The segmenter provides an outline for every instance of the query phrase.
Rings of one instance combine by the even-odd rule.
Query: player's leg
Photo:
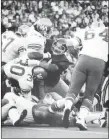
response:
[[[53,87],[49,87],[45,88],[45,92],[55,92],[59,94],[60,96],[65,97],[68,91],[69,87],[61,78],[60,79],[57,84]]]
[[[108,126],[108,121],[109,107],[109,93],[108,95],[109,91],[108,93],[109,89],[108,91],[109,84],[109,80],[108,77],[107,77],[104,83],[103,89],[101,90],[103,90],[102,93],[102,98],[101,102],[103,107],[103,112],[106,112],[107,117],[106,121]],[[101,125],[102,127],[102,124]]]
[[[65,99],[57,101],[57,104],[54,106],[57,106],[51,109],[54,111],[55,111],[57,107],[58,109],[60,108],[64,108],[65,106],[65,115],[68,114],[66,115],[68,116],[64,116],[63,121],[65,123],[65,127],[68,127],[69,123],[69,116],[72,106],[73,103],[74,105],[75,101],[75,100],[78,94],[79,94],[82,87],[86,80],[86,75],[85,70],[83,64],[84,66],[83,62],[84,63],[82,56],[81,56],[78,61],[78,62],[73,70],[71,81],[71,84],[68,92],[66,96],[66,101]]]
[[[5,121],[7,119],[9,110],[13,105],[9,103],[5,105],[0,109],[2,110],[1,117],[1,121]]]
[[[67,127],[69,126],[69,116],[72,106],[73,105],[75,104],[75,100],[78,94],[79,94],[82,87],[86,80],[86,74],[87,76],[86,70],[84,64],[85,63],[87,62],[85,60],[84,62],[84,57],[82,56],[81,55],[74,69],[73,70],[71,81],[71,84],[68,92],[66,96],[65,105],[65,110],[63,120],[64,126]]]
[[[19,112],[16,106],[18,98],[21,98],[15,94],[11,92],[7,93],[6,93],[4,97],[5,100],[6,98],[9,102],[9,106],[8,104],[2,107],[3,111],[4,116],[3,114],[4,118],[7,113],[7,117],[8,115],[11,120],[13,125],[17,125],[21,122],[19,121],[23,121],[21,120],[24,119],[25,115],[26,117],[27,112],[28,111],[24,110],[23,111],[19,113]]]
[[[14,104],[13,98],[14,94],[10,92],[8,93],[6,93],[3,98],[1,102],[2,106],[2,120],[6,120],[6,119],[8,116],[8,112],[11,107],[15,105]]]
[[[27,114],[27,110],[24,109],[20,114],[16,106],[13,107],[12,106],[9,110],[8,115],[11,120],[13,125],[16,126],[20,124],[26,116]]]
[[[94,123],[96,120],[96,123],[100,124],[100,127],[105,127],[106,125],[106,113],[104,112],[90,112],[86,118],[85,119],[86,123],[90,122]],[[102,124],[105,126],[101,126],[101,122]]]
[[[100,103],[101,99],[102,89],[103,84],[105,80],[105,76],[102,76],[101,82],[100,83],[94,96],[93,105],[93,107],[98,104],[96,103]]]
[[[17,102],[16,106],[18,110],[19,114],[20,114],[24,111],[25,111],[26,109],[27,113],[23,119],[18,123],[21,124],[29,124],[34,123],[34,120],[32,114],[32,108],[36,103],[37,105],[37,103],[36,99],[38,99],[34,97],[33,99],[33,96],[31,100],[30,100],[27,98],[25,98],[21,96],[21,97],[18,98],[16,104]]]
[[[1,102],[1,107],[2,107],[10,102],[8,101],[10,100],[4,99],[2,99]]]
[[[91,109],[92,109],[92,105],[94,97],[94,95],[100,83],[103,73],[103,72],[105,65],[104,61],[97,59],[93,59],[91,57],[89,62],[93,61],[92,62],[94,63],[90,66],[89,64],[88,70],[88,74],[86,83],[85,98],[83,101],[81,108],[80,106],[80,111],[78,115],[77,125],[80,129],[81,130],[85,130],[88,128],[85,125],[85,121],[84,119],[88,114]]]

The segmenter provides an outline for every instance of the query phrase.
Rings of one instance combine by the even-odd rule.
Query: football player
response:
[[[20,57],[21,56],[21,50],[23,53],[23,63],[21,64],[26,64],[24,63],[28,60],[26,59],[32,59],[32,64],[34,63],[33,60],[34,62],[33,58],[34,59],[41,60],[42,58],[46,58],[50,57],[50,54],[48,53],[43,55],[44,48],[45,42],[44,36],[43,36],[38,32],[34,30],[34,33],[31,33],[30,28],[28,27],[29,26],[23,25],[18,29],[17,34],[21,34],[26,37],[21,38],[23,39],[19,39],[21,40],[17,39],[9,44],[9,48],[8,46],[4,48],[7,48],[7,51],[6,49],[4,54],[3,52],[3,56],[2,58],[5,63],[9,62],[9,61],[14,59],[19,56]],[[47,22],[44,27],[47,28],[48,26],[52,26],[50,25],[52,24],[48,25],[48,22]],[[38,21],[37,28],[39,27],[39,23]],[[37,65],[36,62],[35,60],[35,64]],[[42,31],[44,30],[42,27]],[[11,48],[13,48],[12,50],[11,52]],[[19,55],[19,51],[20,51],[20,55]],[[41,24],[40,24],[41,26],[43,25]],[[26,33],[29,32],[28,34]],[[10,51],[10,56],[9,54]],[[35,25],[36,27],[36,24]]]
[[[73,71],[70,88],[66,96],[66,100],[62,103],[61,101],[60,107],[63,106],[61,107],[65,106],[64,116],[63,117],[64,127],[68,127],[69,123],[69,116],[72,106],[73,104],[74,106],[74,101],[79,92],[82,87],[84,83],[86,83],[85,98],[83,101],[81,108],[80,106],[80,111],[78,115],[78,118],[76,122],[77,128],[78,126],[80,130],[87,130],[87,127],[85,123],[85,118],[88,114],[92,106],[92,104],[94,96],[95,93],[101,80],[103,71],[105,66],[105,62],[107,62],[108,48],[108,42],[107,44],[108,36],[108,30],[104,27],[102,28],[101,29],[99,25],[98,27],[94,28],[93,27],[88,30],[86,30],[84,34],[81,38],[83,46],[83,48],[81,52],[77,63]]]
[[[5,100],[6,102],[6,99],[8,103],[4,105],[2,105],[2,122],[5,124],[9,122],[11,120],[12,125],[16,126],[20,124],[23,120],[24,123],[34,123],[34,120],[32,114],[32,107],[37,104],[39,100],[34,96],[31,96],[29,99],[24,97],[23,96],[21,93],[15,93],[15,90],[11,91],[13,92],[9,92],[5,94],[3,99],[2,102]]]
[[[27,31],[29,27],[25,25],[19,27],[17,32],[15,33],[11,31],[7,31],[2,34],[2,67],[7,63],[12,60],[16,58],[17,58],[22,55],[25,50],[24,46],[24,42],[23,40],[27,33]],[[5,81],[6,80],[8,82],[6,79],[6,78],[3,73],[5,72],[2,72],[2,98],[4,94],[9,90],[10,90],[10,85],[8,88]]]
[[[25,51],[24,44],[24,39],[27,34],[27,32],[29,28],[27,25],[22,25],[22,27],[21,25],[15,33],[11,31],[6,31],[6,32],[2,34],[2,62],[6,63],[20,56],[21,54],[22,56],[22,52]],[[6,39],[3,39],[4,38]]]
[[[60,76],[64,70],[66,70],[69,66],[70,65],[72,64],[72,59],[68,52],[67,53],[67,48],[65,39],[64,38],[61,38],[57,39],[57,40],[53,42],[52,46],[49,49],[49,53],[51,50],[51,58],[48,63],[50,63],[56,65],[58,67],[57,70],[54,71],[54,70],[47,72],[47,77],[44,81],[44,84],[40,86],[42,87],[43,92],[47,93],[48,92],[56,92],[60,94],[61,96],[65,97],[66,94],[68,90],[68,86],[60,77]]]
[[[56,101],[62,99],[62,97],[56,93],[54,92],[50,92],[52,93],[47,93],[43,100],[44,101],[42,101],[36,105],[33,106],[32,111],[35,122],[41,124],[49,124],[49,126],[63,126],[62,116],[64,112],[63,109],[59,110],[60,111],[55,111],[55,112],[51,110],[51,105]],[[75,119],[76,116],[79,108],[80,107],[79,103],[82,103],[83,98],[83,94],[81,93],[76,99],[75,104],[76,102],[76,104],[71,114],[70,115],[70,125],[68,126],[72,127],[76,126]],[[104,120],[105,118],[105,116],[101,115],[101,112],[97,113],[98,114],[91,112],[85,119],[86,123],[91,122],[94,120],[98,120],[100,122]],[[105,122],[104,124],[106,124]]]

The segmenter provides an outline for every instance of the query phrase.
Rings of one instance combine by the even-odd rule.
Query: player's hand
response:
[[[43,58],[46,58],[50,59],[51,58],[51,54],[48,52],[43,54]]]

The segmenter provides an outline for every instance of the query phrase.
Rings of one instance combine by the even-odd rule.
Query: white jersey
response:
[[[10,43],[10,39],[12,41],[13,38],[14,39],[17,37],[15,33],[12,31],[7,31],[9,30],[5,31],[2,35],[2,50],[4,50],[6,46]],[[12,39],[11,39],[11,38],[12,38]]]
[[[101,59],[107,62],[108,58],[107,56],[108,54],[108,44],[107,40],[108,36],[107,38],[108,34],[108,29],[107,29],[104,27],[98,27],[94,28],[88,28],[79,30],[77,33],[74,34],[79,37],[80,37],[81,41],[82,39],[83,48],[81,52],[79,53],[82,54],[86,55],[96,58]]]
[[[35,30],[33,26],[31,26],[27,34],[27,36],[36,36],[36,37],[41,39],[45,42],[43,43],[46,43],[46,39],[42,34]]]
[[[21,90],[26,92],[30,92],[33,87],[33,82],[32,69],[33,67],[24,66],[19,63],[18,64],[16,59],[12,61],[11,61],[4,65],[4,71],[7,77],[10,78],[17,80],[19,84]]]
[[[25,39],[24,47],[25,47],[27,51],[33,51],[31,52],[36,51],[42,53],[44,52],[45,44],[45,40],[41,37],[34,35],[30,35],[32,36],[27,36]]]
[[[24,40],[23,42],[24,38],[21,38],[15,35],[9,35],[11,36],[8,35],[4,41],[3,39],[2,48],[2,61],[6,63],[18,57],[20,57],[18,56],[22,53],[21,52],[25,51],[24,44]]]
[[[24,38],[23,43],[26,50],[26,52],[24,56],[26,58],[28,58],[27,54],[29,53],[27,52],[34,52],[32,51],[43,53],[44,51],[46,40],[46,38],[40,34],[40,33],[35,30],[33,26],[31,27],[30,27],[27,33],[27,36]]]
[[[75,37],[66,39],[66,43],[67,47],[71,47],[70,46],[72,47],[73,45],[74,49],[75,49],[79,48],[77,49],[81,48],[81,43],[78,37],[74,36]]]
[[[41,34],[36,31],[34,32],[33,31],[29,32],[30,34],[26,35],[28,36],[24,38],[22,37],[17,37],[16,35],[15,39],[13,36],[13,38],[11,37],[10,39],[10,37],[6,39],[6,41],[2,46],[2,61],[6,63],[20,56],[22,56],[23,52],[25,52],[25,50],[29,51],[29,52],[33,51],[37,51],[43,53],[44,51],[45,43],[45,39]],[[26,57],[26,54],[25,55]]]
[[[13,103],[16,107],[19,113],[21,113],[25,108],[27,110],[27,114],[25,118],[23,120],[23,124],[24,122],[27,123],[34,123],[34,121],[32,113],[32,107],[35,105],[37,105],[37,103],[32,101],[25,98],[21,95],[22,96],[17,96],[15,93],[11,92],[7,93],[6,93],[4,97],[4,99],[6,99],[10,102],[8,103]]]

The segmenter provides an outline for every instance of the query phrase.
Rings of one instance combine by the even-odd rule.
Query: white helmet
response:
[[[28,25],[21,25],[18,29],[16,33],[17,34],[21,36],[26,36],[30,28]]]
[[[47,38],[49,37],[52,25],[52,21],[51,23],[50,19],[46,18],[42,18],[38,20],[34,23],[34,26],[35,30],[39,32],[44,36]]]

